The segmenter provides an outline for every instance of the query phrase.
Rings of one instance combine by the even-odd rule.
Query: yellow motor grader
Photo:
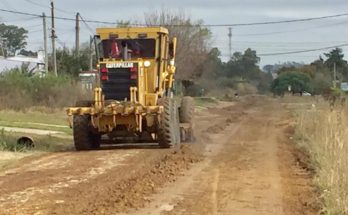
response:
[[[75,106],[67,109],[70,124],[73,129],[73,137],[76,150],[89,150],[99,148],[104,139],[116,143],[123,139],[130,139],[141,142],[157,142],[161,148],[168,148],[176,146],[182,142],[193,140],[192,122],[194,110],[194,106],[192,97],[174,98],[173,93],[174,78],[176,70],[175,64],[176,38],[170,39],[166,28],[160,27],[131,27],[129,28],[99,28],[95,37],[98,62],[98,76],[93,98],[88,101],[78,101]]]

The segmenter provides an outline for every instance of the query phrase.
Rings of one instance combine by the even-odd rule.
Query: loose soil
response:
[[[180,214],[270,214],[318,214],[315,205],[315,194],[311,185],[311,173],[301,160],[302,155],[291,141],[292,129],[291,117],[286,109],[276,100],[264,97],[251,96],[234,103],[225,102],[197,110],[195,119],[196,143],[182,146],[176,149],[160,149],[155,145],[120,145],[105,147],[101,150],[88,152],[74,152],[52,153],[25,159],[13,167],[0,172],[0,214],[132,214],[136,215],[153,214],[175,215]]]

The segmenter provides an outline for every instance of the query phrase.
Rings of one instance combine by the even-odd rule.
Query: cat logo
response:
[[[134,66],[132,62],[120,62],[116,63],[108,63],[106,64],[106,68],[133,68],[133,66]]]

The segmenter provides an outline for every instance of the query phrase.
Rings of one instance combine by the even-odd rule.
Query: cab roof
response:
[[[148,33],[152,34],[155,33],[159,33],[168,34],[168,29],[163,27],[122,27],[118,28],[117,27],[113,28],[97,28],[96,30],[97,34],[101,35],[102,34],[132,34],[137,33],[135,34]]]

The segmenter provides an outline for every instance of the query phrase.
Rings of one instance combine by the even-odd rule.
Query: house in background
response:
[[[0,73],[1,73],[14,69],[21,69],[23,65],[27,68],[27,72],[32,75],[37,75],[44,76],[46,72],[45,69],[45,60],[44,53],[43,51],[39,51],[37,55],[37,57],[29,57],[21,55],[17,55],[12,57],[3,58],[5,57],[0,57]]]
[[[95,87],[98,76],[98,71],[96,70],[92,70],[94,71],[84,71],[80,72],[79,77],[79,79],[81,83],[83,88],[87,90],[91,90]]]

